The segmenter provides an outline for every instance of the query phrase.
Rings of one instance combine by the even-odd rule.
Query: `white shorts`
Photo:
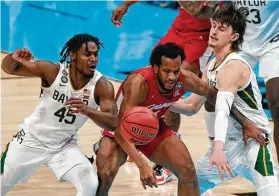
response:
[[[270,144],[265,147],[261,146],[250,138],[248,146],[244,145],[243,137],[241,128],[239,124],[230,118],[228,130],[229,130],[227,137],[225,146],[224,150],[229,164],[232,168],[235,176],[240,176],[244,177],[254,183],[258,194],[258,196],[279,196],[279,187],[278,183],[276,166],[273,159],[271,155],[271,146]],[[209,172],[208,169],[210,160],[213,149],[213,141],[210,141],[210,147],[206,154],[200,158],[197,162],[197,174],[199,182],[200,190],[201,194],[212,188],[221,184],[222,182],[219,176],[218,170],[215,165]],[[271,189],[272,194],[266,194],[267,190],[265,189],[267,188]],[[224,181],[228,180],[224,174]]]
[[[7,186],[13,186],[19,182],[26,183],[30,177],[35,171],[38,168],[42,165],[45,165],[53,171],[56,176],[58,180],[63,181],[63,175],[67,173],[70,169],[77,165],[80,165],[94,170],[94,174],[97,178],[96,172],[93,167],[89,161],[81,152],[76,142],[76,141],[71,142],[64,147],[63,149],[59,150],[53,150],[45,147],[40,141],[35,138],[28,132],[20,130],[10,143],[8,145],[1,158],[1,180],[3,180]]]
[[[260,56],[253,56],[246,53],[242,51],[239,54],[253,67],[255,66],[258,61],[259,63],[259,76],[263,78],[265,82],[265,83],[269,80],[276,77],[279,77],[279,46],[268,51]]]

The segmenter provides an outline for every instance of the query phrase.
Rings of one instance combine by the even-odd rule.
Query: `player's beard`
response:
[[[173,89],[174,88],[170,89],[166,88],[165,86],[165,82],[160,79],[159,73],[156,74],[156,75],[158,83],[163,90],[164,91],[167,93],[170,93]]]

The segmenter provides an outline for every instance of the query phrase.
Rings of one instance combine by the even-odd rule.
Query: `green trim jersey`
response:
[[[219,66],[215,68],[216,58],[213,59],[209,62],[207,70],[208,84],[214,88],[218,90],[219,88],[218,86],[217,75],[219,71],[223,67],[231,60],[239,60],[245,63],[249,68],[251,72],[250,77],[246,84],[242,88],[238,89],[237,93],[235,94],[235,98],[233,103],[236,108],[246,117],[252,121],[258,127],[263,129],[266,133],[270,134],[271,132],[269,126],[267,117],[262,107],[262,98],[257,82],[255,74],[250,66],[239,54],[232,52],[227,56]]]
[[[81,98],[85,104],[94,109],[98,109],[98,105],[95,101],[94,94],[95,87],[98,80],[103,76],[96,69],[94,75],[86,85],[82,89],[78,90],[74,90],[71,85],[71,82],[69,76],[69,69],[68,64],[64,63],[60,65],[60,69],[58,74],[55,80],[51,86],[47,88],[41,86],[41,92],[38,105],[33,113],[25,119],[23,124],[19,127],[25,131],[29,132],[46,146],[53,149],[58,149],[62,148],[69,142],[77,139],[77,132],[83,125],[87,121],[88,117],[84,115],[80,114],[74,114],[69,111],[64,105],[66,101],[70,98]]]
[[[255,55],[259,56],[272,49],[279,46],[279,1],[265,0],[233,0],[237,7],[244,7],[248,8],[247,24],[247,28],[244,37],[244,42],[242,48],[243,51],[251,55]]]

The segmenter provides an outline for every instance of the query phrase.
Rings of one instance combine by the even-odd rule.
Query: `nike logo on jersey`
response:
[[[68,86],[61,83],[58,85],[61,86],[65,87]]]

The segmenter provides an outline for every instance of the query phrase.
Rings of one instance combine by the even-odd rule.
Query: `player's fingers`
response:
[[[224,171],[225,176],[229,179],[231,178],[229,177],[227,169],[225,165],[223,166],[222,167],[222,171]]]
[[[67,105],[68,110],[69,109],[74,108],[81,108],[83,106],[80,104],[69,104],[71,105]]]
[[[259,141],[258,141],[261,145],[265,146],[265,137],[261,134],[258,135]]]
[[[83,103],[81,99],[74,99],[70,98],[69,100],[65,102],[65,105],[78,104],[82,104]]]
[[[222,168],[219,166],[217,166],[218,171],[220,179],[223,181]]]
[[[225,166],[226,166],[226,168],[230,174],[231,177],[234,178],[234,174],[231,167],[228,163],[228,161]]]
[[[24,51],[23,50],[19,50],[18,49],[17,54],[19,58],[23,58],[24,54]]]
[[[155,181],[155,185],[153,185],[157,188],[158,188],[156,178],[156,174],[157,173],[153,172],[153,177]]]
[[[142,184],[142,185],[145,190],[146,190],[146,187],[143,181]]]
[[[213,164],[212,160],[210,160],[209,167],[208,166],[208,171],[209,171],[213,168]]]
[[[246,146],[248,143],[248,137],[245,133],[243,136],[243,139]]]
[[[150,186],[148,187],[153,188],[152,183],[148,178],[144,180],[145,185]]]
[[[156,179],[155,180],[154,176],[150,176],[148,179],[149,184],[153,187],[154,185],[156,187],[157,186]]]
[[[113,11],[112,15],[111,20],[114,24],[118,23],[118,22],[120,15],[118,11]]]

